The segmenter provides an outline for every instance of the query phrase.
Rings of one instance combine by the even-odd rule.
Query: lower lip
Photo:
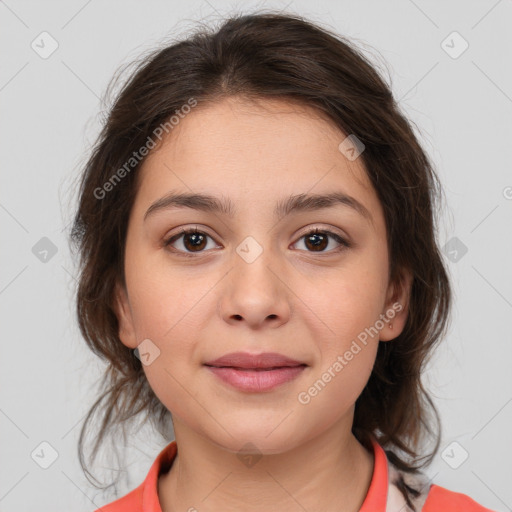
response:
[[[208,369],[218,377],[232,386],[244,391],[255,392],[259,392],[268,391],[294,379],[300,375],[306,366],[285,367],[277,368],[270,370],[243,370],[230,367],[215,367],[207,366]]]

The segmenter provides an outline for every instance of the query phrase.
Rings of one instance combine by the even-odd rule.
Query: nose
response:
[[[283,273],[278,267],[276,260],[269,251],[264,251],[253,261],[245,259],[236,252],[233,256],[233,267],[224,281],[219,305],[221,317],[228,323],[235,325],[244,322],[252,329],[260,329],[266,326],[276,328],[289,321],[291,314],[290,298],[292,293],[286,283]]]

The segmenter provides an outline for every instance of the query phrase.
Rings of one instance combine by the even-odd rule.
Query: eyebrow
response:
[[[341,205],[351,208],[371,223],[373,223],[373,219],[368,209],[361,203],[353,197],[343,192],[333,192],[326,194],[302,194],[292,195],[277,202],[274,211],[274,216],[279,220],[295,212],[301,212],[314,211]],[[160,211],[175,208],[188,208],[208,212],[221,214],[231,218],[236,215],[236,209],[230,198],[219,198],[208,194],[171,192],[152,203],[144,215],[144,221],[150,216]]]

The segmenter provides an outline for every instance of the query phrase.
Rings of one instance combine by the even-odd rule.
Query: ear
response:
[[[382,312],[384,324],[384,328],[380,330],[379,341],[389,341],[394,339],[400,335],[405,326],[409,310],[409,302],[413,279],[410,271],[405,269],[401,273],[398,282],[390,283],[388,288],[385,306]]]
[[[131,309],[125,287],[116,282],[114,297],[114,309],[118,322],[119,330],[118,335],[122,343],[129,348],[134,349],[137,347],[137,341]]]

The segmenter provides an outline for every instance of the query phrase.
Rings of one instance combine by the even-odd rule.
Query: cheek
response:
[[[215,283],[211,275],[200,279],[195,278],[192,272],[177,272],[161,255],[157,257],[150,255],[133,253],[130,259],[126,263],[126,275],[127,285],[131,295],[130,302],[138,339],[145,338],[151,338],[157,345],[168,343],[179,339],[182,343],[193,337],[193,333],[197,330],[197,320],[204,317],[207,303],[206,296]]]
[[[298,405],[305,418],[322,416],[322,424],[331,424],[351,410],[364,388],[371,374],[376,355],[377,343],[364,345],[357,342],[346,350],[332,358],[299,392],[296,398]],[[311,419],[314,424],[318,419]]]
[[[207,276],[199,279],[182,272],[170,272],[169,267],[156,261],[143,267],[132,267],[133,272],[127,269],[127,282],[130,277],[131,302],[136,333],[138,341],[149,339],[157,355],[151,364],[143,366],[149,385],[162,403],[178,417],[200,417],[204,412],[191,398],[195,384],[192,372],[200,366],[205,354],[201,350],[206,340],[204,324],[216,314],[214,296],[214,288],[219,276]]]
[[[323,410],[327,421],[334,421],[339,414],[351,408],[363,390],[371,374],[375,360],[379,342],[379,336],[375,326],[381,312],[381,301],[380,278],[377,273],[372,275],[366,272],[354,273],[340,273],[339,278],[331,281],[325,293],[317,301],[318,310],[322,310],[321,322],[317,322],[316,342],[318,355],[318,365],[297,397],[298,402],[306,412],[310,409]]]
[[[327,345],[321,348],[328,353],[341,350],[362,332],[374,325],[382,311],[385,295],[387,278],[385,265],[371,258],[365,258],[363,254],[360,259],[355,259],[349,264],[327,274],[318,275],[316,280],[309,279],[307,286],[303,287],[299,295],[310,309],[316,313],[318,317],[317,324],[324,334],[319,340],[324,339]],[[319,285],[315,287],[311,287],[314,282]]]

